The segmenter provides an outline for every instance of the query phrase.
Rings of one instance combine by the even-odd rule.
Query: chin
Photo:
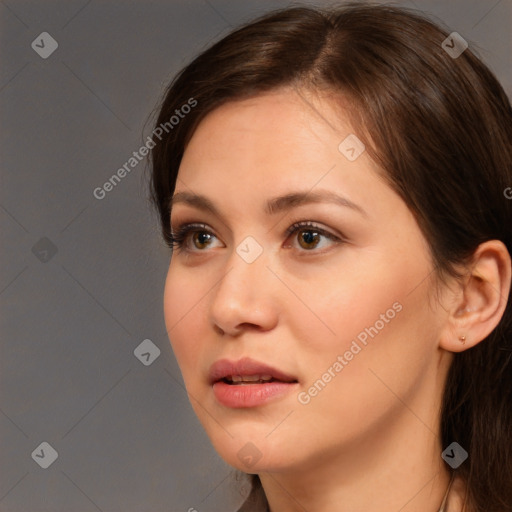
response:
[[[272,441],[264,437],[268,435],[269,429],[261,432],[254,436],[249,435],[246,433],[230,432],[234,435],[233,439],[221,433],[222,439],[214,439],[210,438],[213,446],[221,458],[229,465],[245,473],[275,472],[279,472],[291,467],[293,464],[297,463],[297,454],[295,449],[291,454],[277,436]]]

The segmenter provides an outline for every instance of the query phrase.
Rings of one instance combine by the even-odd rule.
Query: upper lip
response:
[[[227,377],[234,376],[269,375],[271,375],[274,379],[285,382],[297,382],[296,378],[266,364],[254,360],[248,357],[245,357],[237,361],[233,361],[226,359],[219,360],[212,364],[209,373],[209,379],[210,385]]]

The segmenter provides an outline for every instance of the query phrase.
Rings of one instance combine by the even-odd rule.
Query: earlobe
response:
[[[473,347],[482,341],[494,330],[501,320],[507,304],[511,283],[511,258],[506,246],[499,240],[491,240],[481,244],[475,252],[468,273],[461,279],[459,292],[447,319],[447,323],[440,339],[440,347],[452,352],[460,352]]]

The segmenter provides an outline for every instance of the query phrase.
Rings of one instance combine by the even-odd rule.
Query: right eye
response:
[[[196,249],[201,252],[209,243],[215,235],[211,232],[205,224],[191,223],[193,224],[183,224],[178,226],[175,231],[172,231],[170,237],[170,245],[172,249],[183,250],[189,252],[195,252]],[[195,249],[190,248],[189,243],[189,239],[192,239]]]

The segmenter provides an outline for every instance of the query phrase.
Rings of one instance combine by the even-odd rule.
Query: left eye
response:
[[[176,231],[171,233],[170,248],[184,249],[190,252],[196,252],[187,248],[187,243],[191,237],[195,248],[201,252],[215,236],[205,224],[186,224],[178,227]],[[297,222],[290,226],[286,231],[287,240],[292,235],[296,233],[300,233],[298,240],[300,247],[308,251],[317,248],[322,237],[330,240],[334,242],[343,242],[338,237],[315,225],[309,222]]]
[[[301,233],[298,239],[300,246],[304,249],[309,250],[317,248],[319,241],[323,237],[335,242],[342,242],[339,238],[323,229],[318,227],[312,223],[308,222],[297,222],[288,228],[286,233],[288,237],[297,233]]]

